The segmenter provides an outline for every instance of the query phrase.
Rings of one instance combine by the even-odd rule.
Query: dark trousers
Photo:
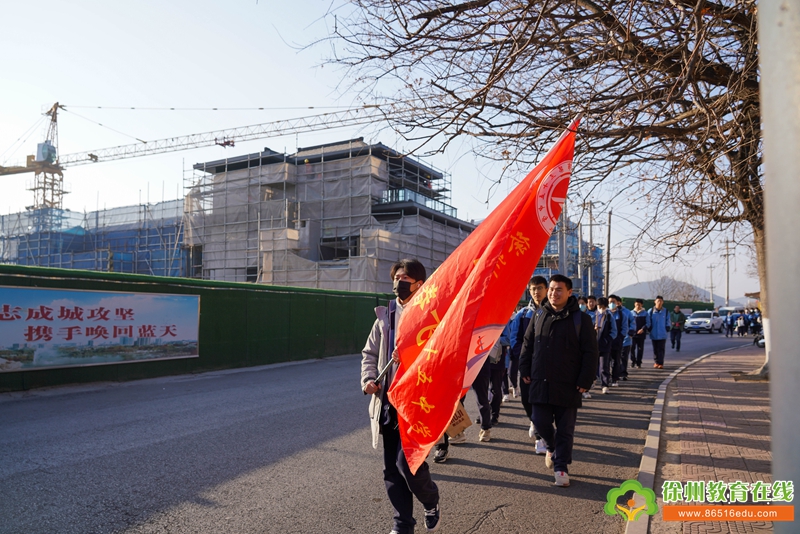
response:
[[[491,378],[490,362],[487,358],[475,379],[472,386],[477,398],[477,403],[479,408],[481,429],[487,430],[491,428],[491,415],[492,411],[488,395]]]
[[[526,384],[523,380],[520,380],[520,399],[528,419],[530,419],[532,415],[532,405],[529,400],[530,384]]]
[[[645,337],[638,338],[634,337],[632,339],[631,358],[632,364],[636,364],[637,366],[641,366],[644,351]]]
[[[680,347],[682,334],[682,330],[678,328],[673,328],[670,332],[670,338],[672,347],[679,351],[680,351]]]
[[[522,380],[519,381],[520,393],[520,399],[528,419],[532,421],[532,405],[529,400],[530,384],[527,384]],[[537,430],[534,424],[534,438],[537,440],[541,438],[541,436]]]
[[[621,361],[622,347],[620,346],[617,348],[611,348],[611,370],[612,382],[618,382],[621,376]]]
[[[740,326],[742,327],[738,327],[738,336],[741,336],[739,337],[746,335],[747,327],[745,326]]]
[[[628,378],[628,359],[631,352],[631,345],[627,345],[622,347],[621,357],[620,362],[620,377],[624,378]]]
[[[568,408],[547,404],[533,404],[532,421],[545,443],[547,450],[551,452],[554,465],[554,471],[561,471],[568,472],[568,466],[572,461],[572,454],[574,438],[574,433],[577,417],[577,408]],[[555,430],[552,424],[555,423]]]
[[[519,367],[519,355],[515,356],[511,353],[509,356],[509,366],[503,380],[503,393],[509,393],[509,384],[517,390]]]
[[[388,497],[394,509],[394,529],[403,534],[413,533],[416,522],[413,516],[413,498],[416,497],[423,505],[424,509],[432,509],[439,503],[439,494],[438,487],[432,480],[427,462],[422,463],[416,474],[412,474],[409,467],[403,451],[399,432],[397,428],[381,425],[381,432],[383,436],[384,460],[384,479]]]
[[[656,364],[662,365],[664,364],[665,350],[666,343],[666,339],[662,340],[651,340],[654,353],[654,360]]]
[[[733,337],[734,333],[734,324],[731,323],[726,325],[726,337],[731,336],[729,337]]]
[[[506,374],[506,368],[501,364],[490,364],[490,388],[492,393],[491,406],[491,421],[494,422],[499,418],[499,412],[503,397],[502,385],[503,379]]]
[[[611,370],[612,366],[612,359],[611,352],[599,352],[600,370],[600,383],[601,387],[607,387],[611,386],[612,378],[612,374]]]

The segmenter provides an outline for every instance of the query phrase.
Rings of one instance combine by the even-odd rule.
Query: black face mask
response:
[[[394,281],[393,286],[393,292],[401,301],[405,301],[411,296],[412,292],[410,288],[413,283],[406,281]]]

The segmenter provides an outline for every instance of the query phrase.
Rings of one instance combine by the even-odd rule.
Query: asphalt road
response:
[[[0,395],[0,533],[388,533],[391,528],[391,508],[384,492],[381,453],[371,448],[365,397],[358,390],[359,356],[345,356],[312,362],[111,384],[64,387]],[[650,346],[646,348],[644,368],[632,370],[630,380],[607,396],[595,395],[579,413],[570,488],[554,488],[551,474],[527,437],[528,424],[518,398],[504,405],[490,443],[478,443],[476,426],[467,430],[468,443],[454,446],[446,464],[430,464],[442,496],[442,533],[518,533],[541,532],[576,533],[622,533],[622,519],[605,515],[602,510],[608,489],[636,476],[656,388],[672,368],[704,353],[748,342],[719,335],[685,334],[682,353],[667,350],[666,370],[652,370]],[[471,392],[466,405],[473,418],[478,414]],[[424,532],[421,507],[417,507],[418,532]]]

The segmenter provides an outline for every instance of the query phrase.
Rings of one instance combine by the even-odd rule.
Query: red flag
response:
[[[462,395],[472,384],[491,348],[496,343],[540,258],[562,209],[568,187],[574,150],[576,119],[541,161],[425,282],[405,308],[400,321],[396,343],[401,362],[388,394],[390,400],[397,410],[403,448],[412,473],[424,462],[431,448],[446,430]]]

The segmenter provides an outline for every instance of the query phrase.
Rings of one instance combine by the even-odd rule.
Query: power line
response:
[[[65,108],[62,108],[63,110],[68,112],[75,116],[102,127],[119,134],[129,138],[133,139],[142,143],[146,143],[146,141],[134,136],[125,133],[93,120],[76,113]]]
[[[45,116],[43,115],[17,139],[0,155],[0,157],[6,154],[10,150],[14,147],[14,150],[9,153],[3,163],[7,162],[9,158],[13,156],[16,152],[29,138],[33,133],[36,128],[40,125],[43,120],[45,120]],[[14,146],[17,145],[15,149]]]
[[[330,109],[351,109],[355,106],[295,106],[273,107],[146,107],[124,106],[107,106],[65,105],[65,107],[81,109],[123,110],[150,111],[265,111],[288,110]]]

